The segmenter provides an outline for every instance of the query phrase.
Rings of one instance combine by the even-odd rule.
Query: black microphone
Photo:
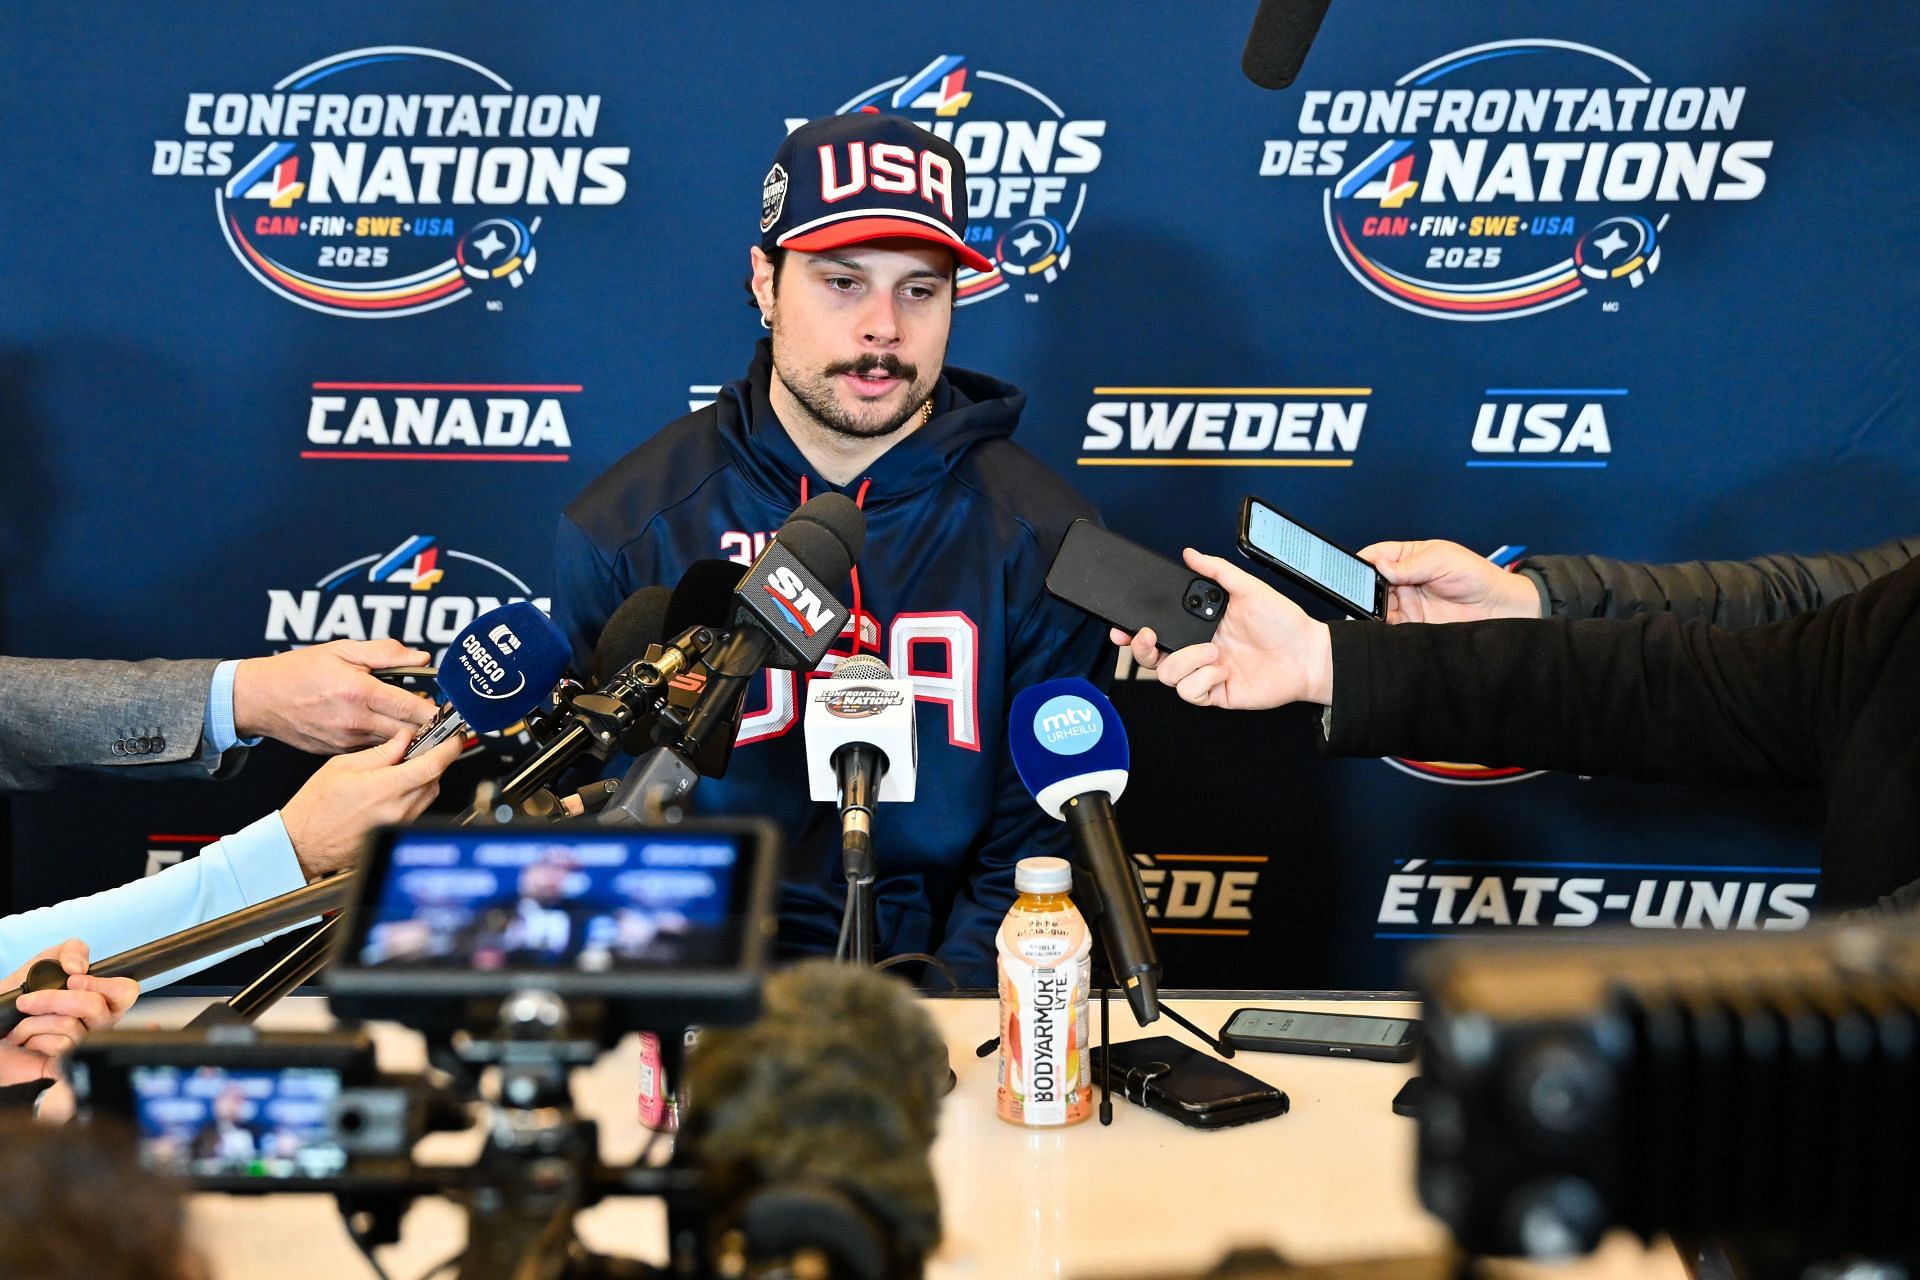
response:
[[[1285,89],[1297,77],[1328,8],[1331,0],[1261,0],[1243,54],[1241,66],[1247,77],[1258,86],[1272,90]]]
[[[731,1274],[763,1274],[763,1265],[810,1252],[832,1277],[917,1278],[940,1236],[940,1209],[929,1157],[947,1077],[946,1046],[925,1010],[900,979],[815,959],[792,966],[766,981],[762,1019],[746,1028],[707,1030],[688,1057],[690,1104],[679,1134],[713,1206],[710,1223],[716,1242],[738,1228],[742,1267]]]
[[[848,612],[825,584],[847,577],[864,544],[865,520],[853,501],[831,492],[811,499],[792,514],[741,579],[733,596],[732,637],[706,660],[709,682],[682,735],[682,745],[693,756],[717,733],[731,733],[748,683],[764,667],[810,671],[817,667],[848,620]]]
[[[646,684],[635,672],[650,645],[658,644],[672,595],[666,588],[655,586],[638,590],[617,608],[603,629],[592,661],[593,671],[614,673],[600,681],[597,691],[574,696],[558,720],[566,726],[551,738],[511,776],[495,788],[484,810],[478,803],[461,821],[471,824],[502,806],[515,808],[589,755],[603,762],[614,754],[630,727],[656,713],[664,691]]]

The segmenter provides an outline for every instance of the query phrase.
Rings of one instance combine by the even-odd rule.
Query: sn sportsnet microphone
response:
[[[863,547],[866,521],[854,503],[840,494],[823,494],[798,507],[742,578],[735,593],[731,638],[705,662],[709,670],[707,686],[686,726],[681,745],[693,756],[717,733],[730,733],[748,682],[764,667],[811,671],[818,665],[847,621],[849,614],[825,584],[846,578]]]
[[[679,1139],[709,1196],[712,1244],[740,1232],[722,1247],[740,1254],[731,1270],[724,1259],[717,1273],[733,1275],[810,1274],[845,1280],[908,1280],[922,1275],[925,1258],[940,1238],[940,1208],[929,1159],[947,1074],[945,1043],[912,991],[895,978],[816,960],[793,965],[765,982],[763,1017],[747,1028],[706,1030],[688,1058],[689,1104]],[[809,1253],[815,1269],[777,1270]]]
[[[1096,900],[1093,914],[1111,972],[1122,987],[1139,1025],[1151,1024],[1160,1014],[1157,990],[1159,963],[1147,924],[1137,873],[1119,838],[1111,803],[1123,792],[1128,776],[1129,751],[1124,729],[1113,704],[1090,683],[1077,677],[1047,681],[1019,692],[1008,710],[1011,755],[1020,777],[1045,812],[1068,823],[1074,843],[1075,862],[1092,880]]]
[[[448,702],[410,743],[405,756],[409,759],[470,728],[477,733],[497,732],[523,719],[544,702],[566,671],[567,646],[559,630],[535,604],[516,601],[481,614],[457,635],[449,647],[446,664],[437,670],[437,683]]]

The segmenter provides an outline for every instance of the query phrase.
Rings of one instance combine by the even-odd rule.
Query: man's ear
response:
[[[775,303],[775,265],[758,245],[750,246],[750,286],[757,304],[761,311],[763,320],[771,316]]]

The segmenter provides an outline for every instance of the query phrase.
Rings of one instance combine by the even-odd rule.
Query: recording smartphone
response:
[[[1047,592],[1130,633],[1151,626],[1161,649],[1170,651],[1211,640],[1229,600],[1224,589],[1180,564],[1086,520],[1078,519],[1069,526],[1046,577]]]
[[[1420,1023],[1415,1019],[1254,1008],[1237,1009],[1223,1028],[1220,1037],[1237,1049],[1370,1059],[1379,1061],[1402,1062],[1412,1059],[1420,1036]]]
[[[420,728],[409,744],[403,759],[408,759],[431,750],[455,735],[464,733],[467,727],[463,717],[456,711],[450,702],[438,708],[434,717],[427,725]]]
[[[1385,620],[1389,585],[1371,564],[1331,542],[1251,494],[1243,500],[1238,541],[1240,552],[1249,559],[1278,571],[1350,615]]]
[[[1155,1036],[1112,1044],[1112,1081],[1125,1098],[1194,1128],[1209,1129],[1229,1127],[1287,1113],[1291,1104],[1286,1093],[1231,1065],[1167,1036]],[[1105,1046],[1094,1046],[1088,1063],[1095,1081],[1103,1078]]]

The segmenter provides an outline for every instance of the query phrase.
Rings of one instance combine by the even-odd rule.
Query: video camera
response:
[[[1920,929],[1911,922],[1825,925],[1801,933],[1637,935],[1575,944],[1516,940],[1457,942],[1423,951],[1417,965],[1428,1020],[1417,1176],[1421,1198],[1467,1250],[1478,1254],[1556,1256],[1590,1251],[1606,1229],[1623,1226],[1646,1240],[1662,1233],[1727,1254],[1745,1274],[1795,1276],[1840,1259],[1891,1259],[1910,1268],[1920,1256],[1920,1230],[1914,1215],[1914,1153],[1920,1138]]]
[[[411,825],[380,830],[361,866],[324,982],[337,1017],[393,1019],[426,1034],[432,1071],[408,1076],[382,1075],[365,1031],[263,1032],[246,1025],[103,1033],[82,1043],[69,1066],[82,1117],[117,1116],[137,1130],[143,1165],[185,1178],[196,1190],[250,1193],[297,1191],[334,1193],[362,1249],[397,1240],[403,1212],[421,1195],[446,1195],[474,1209],[458,1275],[473,1280],[529,1274],[582,1277],[641,1274],[633,1263],[590,1256],[573,1240],[572,1215],[609,1195],[664,1197],[678,1242],[705,1241],[697,1172],[683,1165],[610,1167],[600,1161],[597,1127],[573,1108],[568,1076],[633,1031],[649,1030],[678,1045],[687,1026],[738,1026],[757,1015],[773,916],[779,834],[764,820],[688,820],[665,827],[621,827],[568,823],[482,828]],[[423,1136],[479,1124],[487,1131],[481,1158],[470,1166],[420,1165],[411,1153]],[[707,1261],[677,1256],[675,1275],[710,1275]]]

